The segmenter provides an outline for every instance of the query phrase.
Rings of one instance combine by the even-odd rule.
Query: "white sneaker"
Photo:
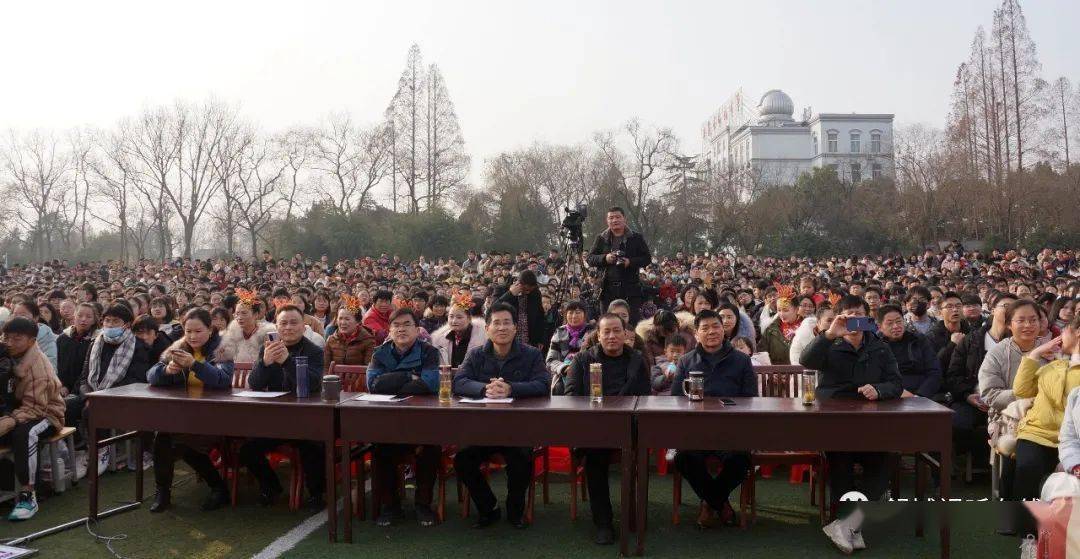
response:
[[[1037,559],[1038,553],[1038,548],[1037,541],[1034,536],[1029,534],[1025,537],[1020,546],[1021,554],[1019,559]]]
[[[853,533],[847,525],[841,520],[836,520],[823,527],[823,531],[825,534],[840,551],[846,555],[850,555],[854,548],[852,540]]]
[[[150,469],[153,465],[153,456],[151,452],[145,451],[143,453],[143,469],[146,470]],[[131,471],[135,471],[136,467],[134,460],[130,460],[125,466],[127,470]]]
[[[666,453],[665,454],[665,460],[669,463],[673,463],[675,458],[676,453],[676,449],[668,449]]]
[[[79,450],[75,452],[74,460],[74,464],[76,479],[81,479],[85,477],[87,469],[88,453],[84,450]]]
[[[861,531],[852,531],[852,544],[854,550],[863,550],[867,548]]]
[[[112,446],[100,450],[98,454],[98,476],[103,475],[108,470],[110,462]]]
[[[15,505],[8,517],[9,521],[18,521],[27,520],[33,517],[38,510],[38,505],[36,501],[36,496],[34,492],[23,491],[18,494]]]

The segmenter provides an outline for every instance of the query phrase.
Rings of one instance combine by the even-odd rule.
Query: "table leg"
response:
[[[634,482],[633,476],[634,456],[631,447],[625,446],[621,450],[622,471],[621,476],[620,525],[619,536],[620,554],[625,557],[629,555],[629,533],[633,521],[631,517],[632,513],[631,509],[632,495],[631,487]]]
[[[636,510],[637,520],[636,524],[637,534],[637,545],[636,554],[640,556],[644,554],[645,539],[647,528],[646,522],[648,497],[648,472],[647,463],[648,459],[647,448],[639,443],[635,453],[636,455],[637,473]]]
[[[942,504],[940,522],[941,558],[948,559],[950,555],[950,525],[949,512],[950,508],[949,501],[951,493],[952,451],[952,443],[951,436],[947,436],[941,450],[940,465],[941,469],[940,480],[940,495]],[[950,431],[945,429],[945,433],[949,435]]]
[[[916,476],[915,487],[915,498],[916,526],[915,535],[920,538],[924,536],[924,512],[926,504],[924,501],[925,497],[925,480],[926,472],[930,467],[928,463],[924,460],[921,453],[915,453],[915,472]]]
[[[337,490],[335,448],[336,440],[332,438],[324,443],[325,447],[326,491],[326,502],[328,517],[329,539],[331,543],[336,543],[337,539]]]
[[[99,453],[98,444],[98,430],[92,411],[88,418],[88,436],[87,449],[88,453],[87,472],[89,479],[89,519],[93,521],[97,521],[98,511],[98,476],[98,457]]]
[[[143,433],[139,432],[136,434],[135,451],[136,474],[135,477],[135,501],[141,503],[143,500],[144,487],[143,454],[144,450],[143,445]]]
[[[351,451],[352,445],[350,441],[344,441],[342,451],[341,461],[340,465],[342,472],[344,507],[344,514],[343,518],[344,526],[344,541],[347,543],[352,543],[352,509],[351,486]],[[364,490],[361,486],[360,491]]]

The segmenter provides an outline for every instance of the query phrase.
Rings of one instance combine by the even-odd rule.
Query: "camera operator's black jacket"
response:
[[[620,298],[641,297],[640,269],[651,264],[651,254],[643,237],[640,233],[627,229],[622,249],[624,256],[629,259],[629,266],[625,268],[621,266],[607,263],[605,257],[611,251],[612,237],[610,231],[605,229],[596,239],[593,247],[587,259],[589,265],[600,270],[600,283],[602,290],[601,298],[607,301]],[[618,287],[613,286],[617,283]]]

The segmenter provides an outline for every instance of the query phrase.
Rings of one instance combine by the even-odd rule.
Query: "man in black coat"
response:
[[[849,331],[846,326],[848,318],[866,317],[870,308],[861,297],[849,295],[842,298],[836,306],[838,314],[825,331],[814,339],[802,352],[800,362],[805,368],[819,371],[819,381],[816,394],[819,399],[844,398],[874,401],[899,398],[903,390],[901,376],[893,353],[885,343],[871,332]],[[861,464],[863,471],[862,491],[870,501],[879,501],[884,495],[890,478],[888,453],[828,452],[830,486],[832,499],[837,500],[854,489],[854,468],[856,463]],[[840,501],[836,520],[823,528],[824,532],[841,551],[848,554],[865,546],[861,533],[862,513],[852,502]]]
[[[549,341],[549,337],[545,339],[546,331],[545,315],[542,304],[542,298],[535,273],[530,270],[524,270],[518,275],[518,280],[507,289],[495,302],[507,304],[513,309],[517,331],[516,336],[518,340],[537,349]]]
[[[305,357],[307,361],[306,375],[309,394],[316,395],[320,392],[323,369],[323,350],[305,337],[304,313],[297,307],[290,304],[277,309],[276,323],[277,335],[275,340],[267,339],[248,378],[248,386],[255,391],[283,391],[295,394],[297,383],[296,357]],[[268,506],[284,491],[266,457],[266,453],[280,446],[294,441],[275,439],[248,439],[239,450],[239,460],[258,481],[260,486],[259,505]],[[323,498],[325,485],[325,458],[323,444],[309,441],[296,441],[309,494],[308,506],[314,510],[320,510],[324,504]]]
[[[971,330],[962,313],[963,304],[959,294],[949,291],[942,296],[938,303],[938,315],[940,319],[931,328],[927,335],[929,341],[938,358],[941,369],[945,371],[948,367],[953,353],[956,347]]]
[[[524,344],[516,339],[515,316],[514,307],[497,302],[488,311],[486,318],[487,343],[468,352],[453,380],[454,395],[472,398],[523,398],[548,396],[549,378],[543,356],[538,349]],[[496,446],[474,446],[459,449],[455,457],[455,471],[466,486],[478,510],[478,518],[473,528],[484,528],[497,522],[501,515],[497,500],[481,470],[481,464],[495,454],[501,454],[504,460],[508,487],[506,503],[507,521],[516,528],[527,528],[524,518],[526,496],[531,479],[532,465],[532,448]]]
[[[695,317],[695,335],[697,346],[678,360],[671,390],[672,396],[685,397],[683,382],[691,370],[704,372],[704,394],[709,397],[753,397],[758,395],[757,379],[748,355],[734,349],[724,336],[724,329],[719,315],[713,310],[704,310]],[[710,451],[679,449],[676,454],[674,464],[682,476],[688,481],[695,492],[706,504],[697,522],[700,528],[713,527],[718,520],[726,525],[733,526],[738,524],[737,516],[729,501],[730,495],[745,478],[751,463],[747,450],[716,450]],[[719,475],[713,477],[708,468],[708,458],[718,458],[722,465]]]
[[[597,237],[587,259],[589,266],[600,269],[601,307],[606,309],[611,301],[618,299],[626,299],[631,305],[631,324],[636,324],[640,319],[639,311],[643,300],[642,287],[640,281],[640,269],[651,263],[651,254],[643,236],[627,227],[625,213],[622,208],[612,207],[606,214],[607,229]]]
[[[608,313],[600,317],[597,330],[599,343],[576,355],[570,364],[566,382],[566,395],[590,396],[590,365],[600,363],[602,370],[602,393],[606,396],[650,395],[649,370],[642,355],[625,344],[627,325],[619,315]],[[599,545],[614,544],[613,516],[609,486],[609,468],[612,456],[612,449],[576,449],[585,458],[585,471],[593,519],[597,531],[595,541]]]
[[[882,337],[892,352],[901,375],[903,388],[902,397],[918,396],[943,401],[945,395],[940,392],[942,381],[942,370],[937,356],[926,337],[916,332],[905,329],[903,311],[899,306],[888,304],[880,307],[877,312],[877,321]]]

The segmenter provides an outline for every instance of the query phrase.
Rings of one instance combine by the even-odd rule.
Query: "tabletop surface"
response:
[[[692,413],[737,414],[798,414],[809,415],[858,414],[941,414],[948,415],[952,413],[950,409],[931,400],[919,397],[888,400],[879,402],[857,399],[834,399],[820,400],[809,406],[803,404],[801,399],[773,397],[751,397],[731,398],[736,405],[724,405],[718,397],[706,397],[702,402],[692,402],[684,396],[644,396],[638,398],[634,412],[643,415],[675,412]]]
[[[564,396],[515,398],[509,403],[472,404],[459,402],[456,395],[449,404],[440,404],[436,396],[411,396],[403,400],[391,402],[368,402],[356,400],[350,397],[339,404],[339,408],[343,411],[376,407],[415,411],[429,411],[436,412],[446,410],[458,411],[473,410],[480,412],[495,410],[510,412],[581,412],[600,413],[632,413],[638,396],[605,396],[601,403],[592,403],[589,398],[580,396]]]
[[[317,393],[309,398],[297,398],[293,392],[272,398],[258,398],[235,396],[236,393],[248,390],[239,388],[221,389],[202,388],[189,390],[185,387],[156,387],[140,383],[135,383],[93,392],[89,396],[95,399],[108,399],[121,398],[145,400],[182,400],[203,402],[226,403],[236,405],[255,405],[316,406],[333,408],[338,402],[323,401]],[[341,393],[341,401],[357,395],[352,393]]]

